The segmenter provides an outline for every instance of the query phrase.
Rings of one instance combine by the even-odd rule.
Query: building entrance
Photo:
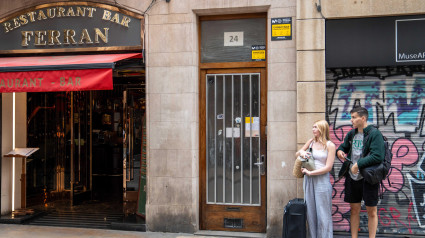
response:
[[[201,143],[206,146],[201,148],[201,186],[202,190],[201,199],[201,228],[207,230],[219,230],[257,232],[265,232],[266,226],[266,158],[265,154],[266,148],[266,136],[265,132],[266,120],[266,84],[265,69],[251,69],[201,70],[201,86],[203,90],[201,94],[201,111],[206,112],[201,115],[201,129],[205,134],[201,138]]]
[[[146,162],[145,145],[145,91],[143,79],[121,80],[114,78],[114,89],[109,91],[87,91],[44,93],[27,93],[28,134],[27,145],[33,147],[39,147],[40,151],[27,161],[27,207],[41,208],[46,210],[79,211],[80,215],[94,214],[98,212],[110,212],[115,216],[121,214],[123,218],[131,216],[144,219],[145,207]]]

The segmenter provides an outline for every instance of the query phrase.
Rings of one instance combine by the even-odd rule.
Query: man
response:
[[[362,107],[355,107],[350,111],[351,115],[351,122],[354,129],[348,132],[344,139],[344,142],[337,148],[337,156],[344,162],[347,156],[353,162],[349,171],[349,176],[346,176],[345,184],[345,196],[344,201],[350,203],[351,212],[350,219],[351,234],[353,238],[358,238],[358,233],[360,221],[361,202],[363,198],[367,210],[368,218],[368,222],[369,238],[375,238],[378,224],[377,208],[378,200],[379,183],[374,185],[367,182],[358,171],[369,166],[381,163],[384,159],[385,155],[385,147],[383,138],[381,132],[371,125],[367,125],[368,111]]]

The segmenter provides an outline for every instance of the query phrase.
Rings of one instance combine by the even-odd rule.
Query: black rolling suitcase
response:
[[[283,227],[282,238],[306,238],[306,205],[303,199],[296,198],[289,201],[284,210],[283,221]]]

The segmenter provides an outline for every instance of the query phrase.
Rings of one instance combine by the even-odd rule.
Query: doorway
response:
[[[40,151],[27,160],[27,207],[33,207],[37,209],[44,209],[49,212],[72,212],[74,217],[76,212],[82,217],[90,213],[92,221],[98,217],[107,222],[108,213],[117,222],[128,220],[139,222],[144,219],[146,172],[146,156],[145,152],[146,140],[145,109],[145,96],[144,79],[123,80],[118,78],[114,78],[114,89],[109,91],[64,92],[44,93],[27,93],[28,137],[28,146],[39,147]],[[90,225],[91,222],[87,222],[83,218],[76,223]],[[67,226],[61,221],[56,224],[62,226]]]
[[[266,70],[262,68],[247,68],[245,69],[219,69],[201,70],[200,97],[200,149],[201,219],[201,229],[213,230],[265,232],[266,228],[266,136],[265,132],[266,124]]]

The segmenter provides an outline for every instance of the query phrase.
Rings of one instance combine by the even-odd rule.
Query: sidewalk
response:
[[[146,232],[130,231],[109,230],[103,229],[72,228],[60,227],[40,226],[24,225],[0,224],[0,238],[49,238],[49,237],[56,238],[60,237],[61,238],[94,238],[101,237],[103,238],[108,237],[131,238],[199,238],[203,236],[195,236],[191,234],[177,233]]]
[[[205,238],[224,237],[222,236],[200,236],[191,234],[179,233],[146,232],[113,230],[101,229],[75,228],[43,226],[24,225],[5,224],[0,224],[0,238],[50,238],[48,237],[57,238],[57,237],[64,238],[103,238],[107,237],[112,238],[112,237],[127,238]],[[351,236],[345,235],[334,235],[334,238],[348,238]],[[364,238],[368,236],[358,236]],[[230,235],[225,237],[231,237]],[[382,237],[381,235],[376,237]]]

